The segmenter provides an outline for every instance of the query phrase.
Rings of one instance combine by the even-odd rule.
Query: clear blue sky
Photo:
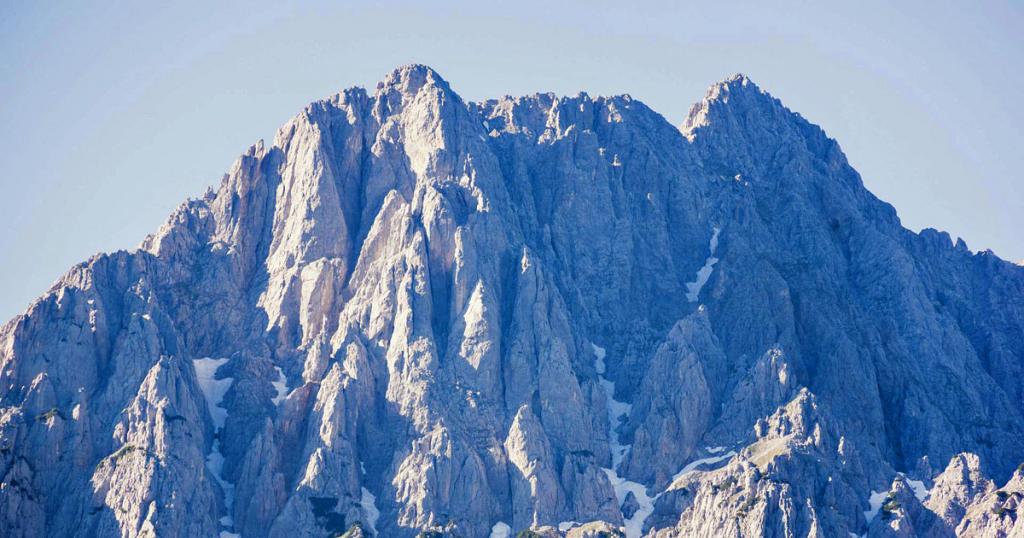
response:
[[[1008,260],[1024,259],[1024,106],[1024,2],[835,2],[757,2],[742,8],[710,2],[446,2],[304,3],[300,8],[260,2],[36,2],[0,0],[0,300],[0,319],[19,313],[71,265],[99,252],[133,247],[181,202],[215,184],[237,155],[258,138],[271,139],[276,128],[310,101],[354,85],[371,87],[396,65],[415,62],[433,65],[468,100],[539,91],[602,94],[632,93],[677,125],[710,83],[740,71],[837,138],[870,190],[895,205],[907,228],[936,227],[964,238],[973,250],[989,248]]]

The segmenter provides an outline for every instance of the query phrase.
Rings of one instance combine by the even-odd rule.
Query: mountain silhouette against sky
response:
[[[868,192],[836,141],[740,74],[713,85],[679,127],[628,95],[610,97],[535,95],[466,103],[432,68],[411,64],[393,71],[372,91],[355,87],[311,104],[279,129],[273,143],[258,142],[239,157],[216,189],[183,204],[135,250],[101,254],[72,268],[25,312],[0,328],[0,526],[13,537],[200,536],[459,536],[463,537],[558,536],[1024,536],[1017,512],[1024,489],[1024,269],[931,228],[916,234],[902,227],[895,209]]]

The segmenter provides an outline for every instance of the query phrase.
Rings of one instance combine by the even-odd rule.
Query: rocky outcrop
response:
[[[845,535],[1002,536],[1022,532],[1016,518],[1024,437],[1024,269],[930,229],[917,234],[903,228],[893,208],[869,194],[833,139],[740,75],[715,84],[679,129],[629,95],[612,97],[534,95],[467,104],[438,73],[422,65],[396,69],[372,91],[354,88],[311,104],[279,130],[272,143],[257,142],[237,160],[218,187],[183,205],[135,251],[99,255],[73,268],[24,313],[0,328],[0,522],[5,536],[418,536],[501,536],[528,530],[542,536],[841,536]]]

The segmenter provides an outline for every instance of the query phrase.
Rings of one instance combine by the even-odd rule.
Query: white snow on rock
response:
[[[865,519],[869,523],[871,522],[880,510],[888,492],[877,492],[872,490],[869,500],[869,510],[864,512]]]
[[[884,503],[891,490],[887,491],[876,491],[872,490],[868,500],[869,502],[869,509],[864,512],[865,519],[869,524],[877,515]],[[902,473],[897,473],[897,476],[903,480],[913,492],[915,496],[919,501],[924,502],[930,493],[923,481],[910,479]]]
[[[232,378],[215,379],[216,371],[227,362],[227,358],[216,359],[210,358],[195,359],[193,362],[200,388],[207,402],[208,409],[216,429],[223,428],[227,415],[227,410],[220,405],[233,380]]]
[[[717,249],[720,228],[714,226],[713,231],[709,244],[710,254],[706,259],[704,264],[698,271],[694,281],[686,284],[688,290],[686,295],[689,302],[697,302],[700,293],[702,289],[706,284],[712,273],[714,265],[719,261],[714,255]]]
[[[512,538],[512,529],[507,523],[499,521],[493,525],[490,535],[489,534],[490,538]]]
[[[730,451],[724,454],[698,459],[691,462],[685,466],[679,472],[675,474],[666,491],[670,491],[678,488],[677,482],[689,473],[696,471],[700,467],[713,464],[730,458],[737,454],[735,451]],[[722,447],[716,447],[719,452],[725,448]]]
[[[636,498],[639,506],[631,518],[625,520],[626,538],[633,538],[641,536],[642,527],[645,520],[653,511],[655,497],[650,497],[644,485],[626,479],[618,475],[617,468],[630,448],[630,446],[621,444],[616,430],[618,425],[626,420],[631,410],[632,405],[614,400],[615,384],[604,377],[607,368],[605,362],[606,350],[596,344],[592,344],[596,358],[594,367],[599,375],[599,382],[605,393],[608,410],[609,428],[609,443],[612,454],[612,467],[603,469],[614,489],[619,505],[624,501],[628,493],[632,492]]]
[[[275,365],[275,369],[278,375],[278,379],[272,383],[278,394],[272,400],[275,406],[280,404],[287,396],[287,380],[283,370],[279,367]]]
[[[910,479],[900,472],[899,476],[903,478],[906,483],[911,489],[918,500],[923,502],[929,496],[929,491],[923,482],[924,481]]]
[[[192,360],[195,370],[200,389],[204,395],[210,415],[215,427],[215,436],[210,453],[206,459],[206,467],[218,482],[224,494],[224,502],[227,513],[219,520],[222,525],[230,529],[235,525],[231,515],[234,497],[234,485],[223,479],[222,475],[224,459],[220,446],[220,435],[225,424],[228,412],[221,404],[226,393],[233,382],[233,378],[227,378],[216,379],[216,371],[227,362],[227,358],[204,358]],[[226,531],[221,531],[220,538],[233,538],[239,535]]]
[[[869,509],[864,512],[865,519],[869,524],[877,515],[884,503],[891,490],[887,491],[876,491],[872,490],[868,500],[869,502]],[[922,502],[926,500],[930,493],[928,489],[922,481],[909,479],[902,473],[896,473],[911,489],[918,500]]]
[[[613,382],[605,378],[606,368],[605,360],[606,350],[596,344],[592,344],[596,358],[594,367],[599,375],[599,382],[606,395],[607,408],[609,423],[609,441],[613,458],[612,469],[617,469],[630,447],[620,444],[616,430],[618,425],[625,421],[631,411],[632,406],[628,403],[620,402],[614,399],[615,386]]]
[[[377,523],[380,516],[380,512],[375,503],[376,497],[366,488],[362,486],[360,504],[370,531],[375,535],[377,534]]]
[[[923,482],[924,481],[906,479],[906,481],[913,491],[915,495],[919,501],[925,501],[929,494],[929,490],[928,489]]]
[[[605,393],[608,408],[609,428],[609,443],[612,454],[612,467],[603,469],[612,485],[620,506],[631,491],[635,497],[639,506],[632,517],[625,520],[625,530],[626,538],[641,537],[644,522],[653,513],[655,501],[663,492],[653,496],[649,495],[644,485],[619,476],[617,469],[632,446],[621,444],[616,428],[628,418],[632,405],[614,400],[615,384],[604,377],[607,370],[606,357],[606,349],[592,343],[595,358],[595,367],[601,387]],[[688,473],[694,471],[699,467],[726,460],[736,455],[736,451],[720,454],[726,447],[707,447],[707,452],[718,455],[696,460],[690,463],[674,476],[673,482],[665,491],[674,490],[674,482]],[[712,242],[712,252],[717,244],[717,227]],[[564,532],[561,526],[572,522],[565,522],[558,527]]]
[[[631,481],[619,476],[613,469],[604,468],[604,471],[608,477],[614,489],[620,505],[631,491],[635,497],[639,506],[631,518],[625,519],[625,530],[626,538],[639,538],[642,534],[642,528],[645,521],[654,509],[654,502],[658,496],[650,497],[647,493],[646,487],[639,483]]]
[[[603,376],[606,371],[606,366],[604,360],[606,355],[606,351],[604,348],[592,343],[592,347],[596,358],[595,363],[595,367],[599,376]]]

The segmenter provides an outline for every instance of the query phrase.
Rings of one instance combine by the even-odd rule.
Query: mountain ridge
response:
[[[416,64],[395,69],[370,93],[356,87],[311,104],[279,129],[272,144],[256,143],[234,163],[218,188],[185,203],[137,250],[96,256],[65,274],[54,288],[0,330],[0,440],[5,441],[0,517],[10,535],[125,536],[237,533],[246,536],[367,532],[404,536],[431,529],[454,535],[483,537],[499,526],[578,535],[624,526],[628,535],[699,535],[982,534],[1014,528],[1015,522],[981,506],[1011,510],[1019,497],[987,486],[959,494],[965,475],[1015,488],[1023,459],[1024,269],[986,253],[973,254],[943,232],[904,230],[893,208],[868,192],[834,140],[740,74],[713,85],[679,128],[632,97],[559,97],[548,94],[465,103],[435,70]],[[216,403],[201,389],[193,360],[226,359],[213,374],[229,386]],[[871,513],[873,498],[889,492],[899,505]],[[919,482],[929,497],[904,491]],[[223,427],[210,418],[224,408]]]

